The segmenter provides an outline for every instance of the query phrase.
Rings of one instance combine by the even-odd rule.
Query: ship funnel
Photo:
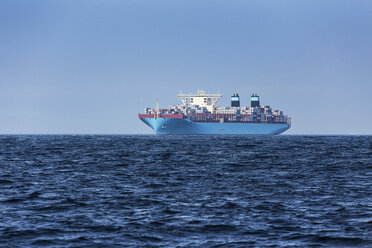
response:
[[[260,107],[260,103],[259,96],[256,94],[252,94],[251,99],[251,107]]]
[[[238,94],[233,94],[233,96],[231,96],[231,107],[240,107],[240,98]]]

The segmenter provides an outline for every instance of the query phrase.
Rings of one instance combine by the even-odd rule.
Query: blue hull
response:
[[[156,134],[223,134],[265,134],[276,135],[282,133],[290,128],[290,124],[277,124],[255,123],[217,123],[197,122],[193,122],[185,118],[181,119],[159,118],[140,118],[143,122],[149,126],[154,130]]]

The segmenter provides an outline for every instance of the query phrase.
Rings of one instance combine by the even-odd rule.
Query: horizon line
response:
[[[73,136],[94,135],[108,135],[106,136],[115,135],[119,136],[122,135],[128,135],[126,136],[135,135],[149,135],[158,136],[156,135],[163,136],[178,136],[177,134],[159,135],[160,134],[150,133],[0,133],[0,136],[7,136],[28,135],[30,136],[35,135],[53,135],[58,136],[56,135],[65,136]],[[213,134],[201,135],[204,136],[372,136],[372,134],[365,134],[352,133],[348,134],[290,134],[268,135],[250,134],[245,135],[239,134],[234,135],[224,134]],[[189,135],[192,136],[198,136],[196,135]]]

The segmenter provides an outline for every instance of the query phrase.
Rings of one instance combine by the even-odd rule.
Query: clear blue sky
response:
[[[260,95],[262,103],[284,111],[292,117],[292,127],[286,134],[372,134],[372,1],[354,0],[265,1],[233,0],[220,1],[130,0],[66,0],[62,1],[38,0],[1,0],[0,5],[0,133],[5,134],[44,134],[83,133],[114,134],[152,133],[151,129],[138,120],[137,115],[145,107],[154,107],[158,97],[162,108],[179,102],[176,96],[179,91],[190,92],[202,89],[212,93],[218,90],[225,95],[219,105],[228,105],[230,95],[236,92],[240,93],[243,105],[248,105],[250,94],[256,92]]]

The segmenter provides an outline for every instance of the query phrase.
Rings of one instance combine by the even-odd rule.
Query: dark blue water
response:
[[[137,247],[141,246],[180,247],[319,247],[372,247],[372,136],[148,136],[0,136],[0,247],[39,247],[43,246],[60,247]]]

